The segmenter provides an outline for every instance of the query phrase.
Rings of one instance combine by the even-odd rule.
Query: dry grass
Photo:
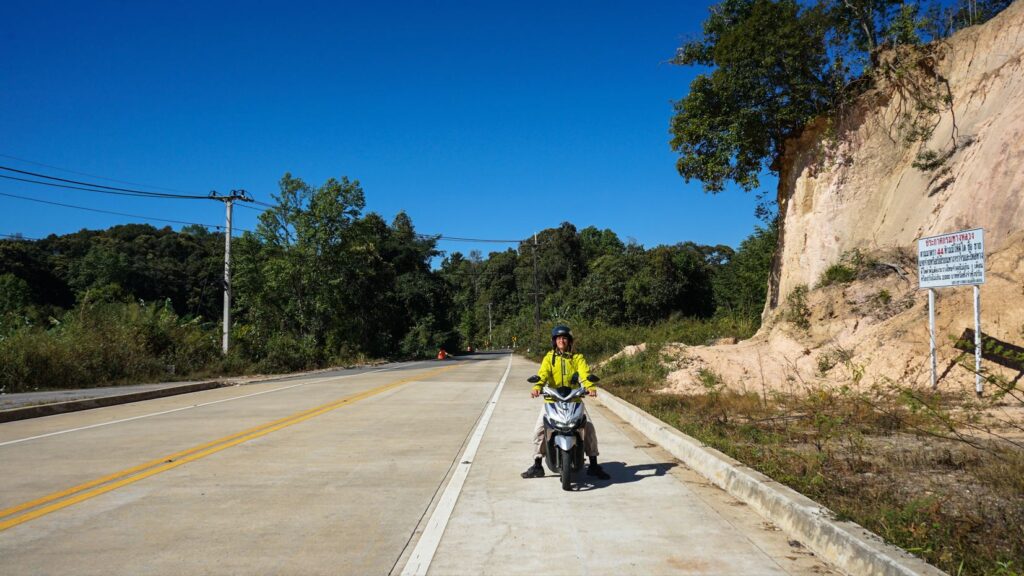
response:
[[[701,374],[705,390],[702,394],[679,395],[657,392],[664,384],[664,371],[658,367],[660,351],[654,349],[608,365],[603,382],[610,390],[676,427],[829,507],[840,517],[851,519],[952,574],[1024,574],[1024,448],[1014,438],[1020,424],[1005,418],[1005,408],[1018,402],[1011,392],[980,400],[973,397],[922,393],[893,386],[858,392],[842,388],[814,391],[806,395],[776,394],[768,396],[733,391],[714,373]]]

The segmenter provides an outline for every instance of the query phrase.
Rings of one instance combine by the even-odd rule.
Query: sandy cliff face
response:
[[[797,285],[814,286],[824,270],[848,251],[900,247],[916,249],[916,238],[969,228],[985,228],[987,249],[994,252],[1004,247],[1011,233],[1024,227],[1024,2],[1017,2],[989,23],[961,31],[938,49],[935,71],[947,80],[953,107],[923,121],[935,126],[928,141],[907,145],[898,114],[913,105],[885,84],[863,98],[860,106],[840,129],[841,140],[834,152],[823,152],[821,130],[811,130],[788,148],[794,152],[785,160],[780,180],[779,205],[784,221],[776,291],[780,304]],[[923,149],[950,156],[939,168],[923,171],[911,165]]]
[[[888,382],[921,386],[929,383],[927,295],[917,289],[916,240],[921,237],[972,228],[985,228],[987,283],[981,288],[983,332],[1020,345],[1024,344],[1024,38],[1024,1],[1017,2],[987,24],[963,30],[936,49],[925,71],[938,77],[940,112],[917,116],[919,126],[934,127],[927,139],[908,143],[907,111],[914,107],[895,86],[883,83],[859,100],[828,146],[823,127],[812,128],[791,144],[780,175],[779,204],[783,220],[780,250],[760,333],[737,345],[669,348],[676,370],[669,376],[671,391],[702,390],[698,375],[701,369],[715,370],[729,386],[756,391],[800,389],[833,384],[865,386]],[[971,288],[940,289],[937,310],[940,371],[950,368],[941,386],[973,388],[973,374],[952,365],[960,353],[952,348],[952,337],[974,324]],[[887,264],[868,270],[855,282],[818,288],[824,270],[857,250]],[[794,321],[791,302],[806,287],[803,322]],[[923,169],[913,166],[929,150],[938,161]]]

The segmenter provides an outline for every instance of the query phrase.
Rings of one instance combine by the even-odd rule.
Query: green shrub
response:
[[[270,336],[266,343],[266,355],[257,362],[257,370],[264,372],[285,372],[303,370],[317,365],[317,348],[311,338],[299,338],[287,333],[279,332]]]
[[[663,386],[664,380],[668,373],[668,369],[663,363],[661,357],[661,345],[649,345],[642,351],[630,356],[622,356],[605,364],[600,375],[602,379],[602,385],[617,389],[623,388],[637,390],[649,390]]]
[[[817,368],[819,376],[823,376],[840,363],[847,364],[851,362],[853,357],[851,352],[837,345],[824,350],[817,355]]]
[[[837,263],[830,266],[824,271],[818,283],[819,287],[823,287],[835,284],[844,284],[853,281],[857,276],[857,271],[854,269],[841,263]]]
[[[800,328],[806,330],[810,328],[810,317],[811,313],[808,305],[807,298],[809,291],[807,285],[799,285],[793,289],[788,297],[784,317],[788,321]]]
[[[550,328],[556,322],[564,322],[571,327],[575,336],[576,349],[585,355],[589,362],[599,362],[622,350],[625,346],[643,343],[656,346],[667,343],[681,343],[689,345],[706,345],[720,338],[733,337],[739,339],[750,338],[760,326],[759,320],[740,315],[730,316],[718,316],[705,319],[674,316],[666,320],[649,326],[639,325],[611,326],[602,322],[572,321],[549,321],[537,329],[533,329],[531,320],[529,328],[522,328],[524,335],[518,337],[518,351],[528,357],[539,361],[550,348]]]
[[[718,390],[724,383],[720,375],[712,370],[704,368],[701,368],[698,373],[698,379],[708,392],[712,392]]]
[[[0,274],[0,315],[20,312],[29,306],[32,302],[31,293],[31,288],[27,282],[10,273]]]
[[[218,362],[220,355],[216,335],[202,328],[196,321],[183,321],[166,305],[98,302],[84,305],[63,314],[50,328],[28,325],[19,327],[0,341],[0,388],[5,392],[19,392],[44,389],[83,388],[115,384],[161,380],[204,369]]]
[[[845,284],[855,280],[867,278],[879,275],[879,262],[856,248],[843,253],[839,261],[829,266],[821,275],[816,287],[824,287],[835,284]]]
[[[458,346],[458,336],[454,331],[441,329],[432,314],[428,314],[420,319],[405,335],[400,342],[399,349],[401,356],[408,358],[429,358],[437,354],[439,347],[449,351],[456,351]],[[351,354],[339,354],[337,360],[352,361]]]
[[[929,172],[941,167],[957,151],[957,147],[953,146],[949,151],[941,152],[925,148],[918,152],[912,162],[912,167],[925,172]]]
[[[892,300],[892,295],[888,290],[882,289],[874,295],[873,298],[876,302],[883,306],[888,306]]]

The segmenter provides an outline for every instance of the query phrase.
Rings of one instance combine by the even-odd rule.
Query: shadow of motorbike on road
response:
[[[635,465],[628,465],[623,462],[610,461],[601,463],[601,467],[611,477],[605,481],[595,477],[587,476],[584,472],[580,474],[577,490],[584,491],[604,488],[613,484],[622,484],[634,482],[652,477],[663,476],[671,469],[679,464],[670,462]]]

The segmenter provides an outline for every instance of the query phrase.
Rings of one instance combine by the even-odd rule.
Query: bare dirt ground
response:
[[[662,350],[671,370],[665,392],[688,393],[703,391],[702,371],[712,371],[731,389],[762,394],[803,392],[824,387],[850,387],[863,390],[876,386],[930,387],[929,343],[927,291],[918,290],[915,264],[907,253],[882,252],[866,256],[857,280],[807,290],[802,306],[792,298],[767,315],[761,330],[751,339],[732,345],[703,346],[669,345]],[[981,287],[982,332],[997,339],[1024,346],[1024,231],[1020,231],[1001,250],[988,256],[987,283]],[[936,301],[936,344],[939,375],[938,390],[951,393],[974,390],[974,375],[955,363],[970,358],[952,345],[965,328],[974,328],[972,288],[968,287],[938,289]],[[990,362],[982,362],[985,373],[1012,381],[1020,373]],[[639,346],[622,351],[627,355],[643,350]]]

